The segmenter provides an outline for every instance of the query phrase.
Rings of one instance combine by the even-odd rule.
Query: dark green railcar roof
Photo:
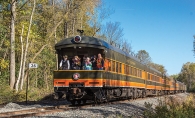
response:
[[[111,45],[106,42],[105,41],[98,38],[86,36],[81,36],[81,40],[82,38],[81,42],[78,43],[74,42],[74,37],[66,38],[60,41],[55,45],[55,49],[65,48],[71,46],[75,45],[75,44],[79,45],[83,45],[82,44],[86,46],[92,45],[95,46],[102,47],[115,51],[131,58],[136,59],[134,60],[139,61],[138,59],[131,55],[126,52],[122,51],[122,50]]]
[[[66,47],[67,45],[78,44],[87,44],[99,46],[104,46],[105,48],[105,41],[102,40],[94,37],[85,36],[81,36],[81,40],[82,38],[81,42],[78,43],[74,42],[74,37],[66,38],[58,42],[55,46],[56,50],[58,47]]]

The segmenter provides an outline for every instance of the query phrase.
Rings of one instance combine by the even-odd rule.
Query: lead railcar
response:
[[[82,63],[84,55],[90,57],[94,55],[98,55],[100,53],[104,59],[104,70],[82,70],[82,68],[79,70],[54,70],[54,89],[56,96],[60,97],[64,94],[66,95],[66,99],[74,105],[76,101],[79,105],[81,102],[86,103],[87,100],[92,100],[96,102],[103,102],[108,101],[112,99],[133,98],[144,97],[148,95],[161,95],[170,93],[170,88],[169,79],[164,75],[158,71],[145,65],[140,63],[138,59],[122,50],[113,46],[102,40],[94,37],[84,36],[77,36],[68,38],[62,40],[55,45],[55,47],[58,57],[58,65],[61,60],[63,55],[68,55],[68,59],[71,60],[75,55],[79,56]],[[176,91],[173,86],[172,91]],[[179,89],[176,90],[179,91]]]

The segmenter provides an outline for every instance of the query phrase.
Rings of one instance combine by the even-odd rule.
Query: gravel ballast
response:
[[[64,118],[117,118],[115,117],[120,118],[130,117],[137,118],[142,118],[144,110],[146,109],[144,104],[147,103],[153,104],[153,108],[154,107],[159,104],[159,100],[162,101],[168,98],[169,97],[177,98],[180,102],[182,102],[186,99],[189,94],[187,93],[182,93],[174,95],[159,97],[151,97],[144,99],[133,100],[121,102],[121,103],[111,105],[97,106],[85,108],[80,109],[76,110],[61,112],[56,113],[52,114],[48,114],[44,116],[41,117],[45,118],[50,117],[55,118],[53,117]]]
[[[182,102],[189,96],[189,93],[181,93],[179,94],[171,95],[167,96],[155,97],[149,97],[144,99],[140,99],[127,101],[121,101],[120,103],[108,105],[96,106],[78,109],[76,110],[70,110],[62,112],[59,112],[51,114],[47,114],[43,116],[39,116],[39,118],[63,118],[117,118],[115,117],[120,118],[130,117],[137,118],[142,118],[144,110],[146,109],[144,104],[147,103],[153,104],[153,106],[154,108],[157,104],[158,106],[159,101],[163,101],[169,98],[170,97],[178,99],[176,100]],[[0,112],[16,111],[24,109],[30,109],[44,107],[45,105],[43,106],[38,104],[36,105],[19,105],[14,103],[10,103],[1,108],[0,107]]]

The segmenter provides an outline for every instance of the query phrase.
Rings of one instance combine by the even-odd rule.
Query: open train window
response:
[[[63,55],[67,55],[68,57],[68,59],[70,63],[70,67],[71,71],[72,69],[74,70],[72,65],[73,65],[74,62],[73,59],[75,56],[78,56],[80,60],[80,68],[81,70],[84,69],[84,64],[86,57],[88,57],[92,60],[89,61],[92,61],[94,57],[95,54],[96,58],[97,58],[99,53],[101,54],[104,59],[105,59],[105,54],[103,49],[94,48],[90,47],[69,47],[67,48],[62,48],[62,49],[58,51],[58,64],[59,66],[62,59],[63,59]],[[95,67],[91,69],[94,69],[95,71],[96,67],[95,68],[96,64],[92,65]]]

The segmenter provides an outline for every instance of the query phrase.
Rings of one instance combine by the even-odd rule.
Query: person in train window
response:
[[[80,58],[78,56],[74,56],[72,65],[72,69],[75,70],[80,70],[81,62],[80,63]]]
[[[98,70],[103,70],[104,66],[104,61],[101,55],[102,54],[98,54],[97,62],[97,66]]]
[[[82,63],[82,69],[85,70],[85,64],[87,56],[85,55],[84,54],[83,59],[81,65]]]
[[[91,64],[90,59],[91,58],[87,57],[85,63],[84,69],[87,70],[92,70],[92,62]]]
[[[68,56],[66,55],[64,55],[63,58],[60,63],[60,68],[63,70],[69,70],[70,68],[70,63],[68,59]]]
[[[95,54],[94,56],[91,57],[92,66],[93,70],[96,70],[97,62],[96,63],[97,59]]]

